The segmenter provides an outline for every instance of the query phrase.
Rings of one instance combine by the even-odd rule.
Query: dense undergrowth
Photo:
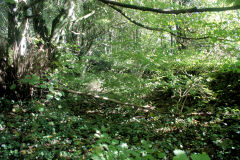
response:
[[[185,159],[202,160],[214,159],[218,160],[225,159],[240,159],[239,155],[240,147],[239,141],[240,127],[239,104],[240,94],[239,81],[240,76],[239,69],[240,65],[238,61],[232,57],[223,57],[214,55],[186,53],[182,55],[163,57],[159,60],[159,65],[152,66],[150,71],[139,74],[132,71],[135,66],[129,67],[123,73],[118,70],[122,66],[114,66],[107,72],[87,72],[85,77],[76,77],[79,71],[79,64],[71,65],[71,71],[65,66],[70,64],[62,60],[54,74],[49,75],[51,81],[42,80],[35,77],[25,82],[49,89],[50,91],[45,99],[33,99],[27,102],[16,102],[2,98],[0,102],[1,107],[0,122],[0,159],[92,159],[96,160],[129,159]],[[128,102],[137,103],[142,107],[134,107],[110,102],[105,99],[98,99],[84,95],[78,95],[60,91],[55,88],[63,85],[76,90],[82,90]]]
[[[240,0],[164,0],[160,1],[132,0],[81,0],[33,1],[1,0],[0,13],[0,159],[68,159],[101,160],[152,160],[156,159],[171,160],[239,160],[240,146],[240,79],[239,16]]]

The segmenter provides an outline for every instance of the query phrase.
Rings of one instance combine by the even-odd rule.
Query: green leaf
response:
[[[203,153],[204,154],[191,154],[191,156],[190,156],[192,160],[212,160],[210,158],[207,154]]]
[[[232,4],[236,5],[240,5],[240,0],[226,0],[226,4],[230,4],[228,5]]]
[[[16,88],[16,84],[12,84],[10,87],[10,90],[15,90]]]
[[[32,77],[29,82],[31,85],[35,85],[40,83],[40,77],[36,76],[38,75],[33,74]]]
[[[48,87],[46,85],[42,84],[41,83],[39,87],[43,89],[46,89]]]
[[[185,152],[181,150],[177,149],[176,150],[175,148],[174,153],[176,156],[173,157],[173,160],[189,160]]]
[[[159,154],[158,152],[158,158],[162,158],[162,159],[166,157],[166,154],[164,152],[160,152]]]
[[[185,151],[177,149],[175,149],[174,152],[175,155],[180,155],[185,154]]]
[[[44,108],[42,107],[38,109],[40,110],[38,111],[43,112],[44,110]]]
[[[226,4],[231,4],[236,0],[226,0],[226,2],[225,0]]]
[[[240,0],[235,0],[234,6],[235,5],[240,5]]]
[[[186,154],[181,154],[183,155],[178,155],[173,157],[173,160],[189,160]]]
[[[51,94],[47,94],[46,98],[49,100],[53,99],[53,95]]]

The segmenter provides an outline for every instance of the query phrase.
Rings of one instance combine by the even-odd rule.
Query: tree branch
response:
[[[71,89],[66,89],[56,88],[54,89],[62,91],[75,94],[79,95],[83,95],[92,97],[98,99],[100,99],[106,101],[113,102],[117,104],[130,106],[139,107],[143,107],[141,106],[136,104],[126,103],[119,101],[115,99],[112,99],[107,97],[96,95],[89,93],[76,91]]]
[[[224,7],[206,8],[199,8],[195,7],[187,9],[172,10],[166,9],[160,9],[147,7],[134,5],[123,3],[118,2],[114,1],[106,0],[97,0],[105,4],[110,5],[118,6],[120,7],[132,9],[143,11],[154,12],[154,13],[167,14],[173,14],[177,15],[177,14],[194,13],[211,12],[219,12],[232,10],[236,10],[240,9],[240,5],[233,6],[229,7]]]

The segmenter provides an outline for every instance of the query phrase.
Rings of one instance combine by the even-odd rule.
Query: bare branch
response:
[[[93,11],[75,20],[72,21],[70,21],[75,23],[84,19],[90,18],[89,17],[94,15],[95,14],[95,10],[93,10]]]
[[[146,11],[151,12],[163,14],[173,14],[177,15],[177,14],[194,13],[211,12],[219,12],[232,10],[236,10],[240,9],[240,5],[233,6],[229,7],[224,7],[206,8],[199,8],[195,7],[187,9],[171,10],[167,9],[163,9],[153,8],[141,6],[134,5],[123,3],[118,2],[114,1],[106,0],[97,0],[108,5],[112,5],[121,7],[126,8],[138,10],[142,11]]]

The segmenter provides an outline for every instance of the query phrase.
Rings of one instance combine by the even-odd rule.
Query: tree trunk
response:
[[[0,92],[0,96],[6,96],[12,99],[16,99],[20,98],[26,94],[28,92],[24,91],[21,93],[22,89],[19,84],[19,79],[22,78],[24,71],[24,66],[20,64],[22,64],[23,60],[26,55],[28,51],[28,45],[27,41],[29,25],[28,19],[23,16],[20,12],[22,7],[27,4],[23,0],[22,3],[18,5],[9,3],[7,4],[8,12],[8,41],[5,46],[1,46],[4,48],[1,52],[0,58],[1,60],[1,73]]]

